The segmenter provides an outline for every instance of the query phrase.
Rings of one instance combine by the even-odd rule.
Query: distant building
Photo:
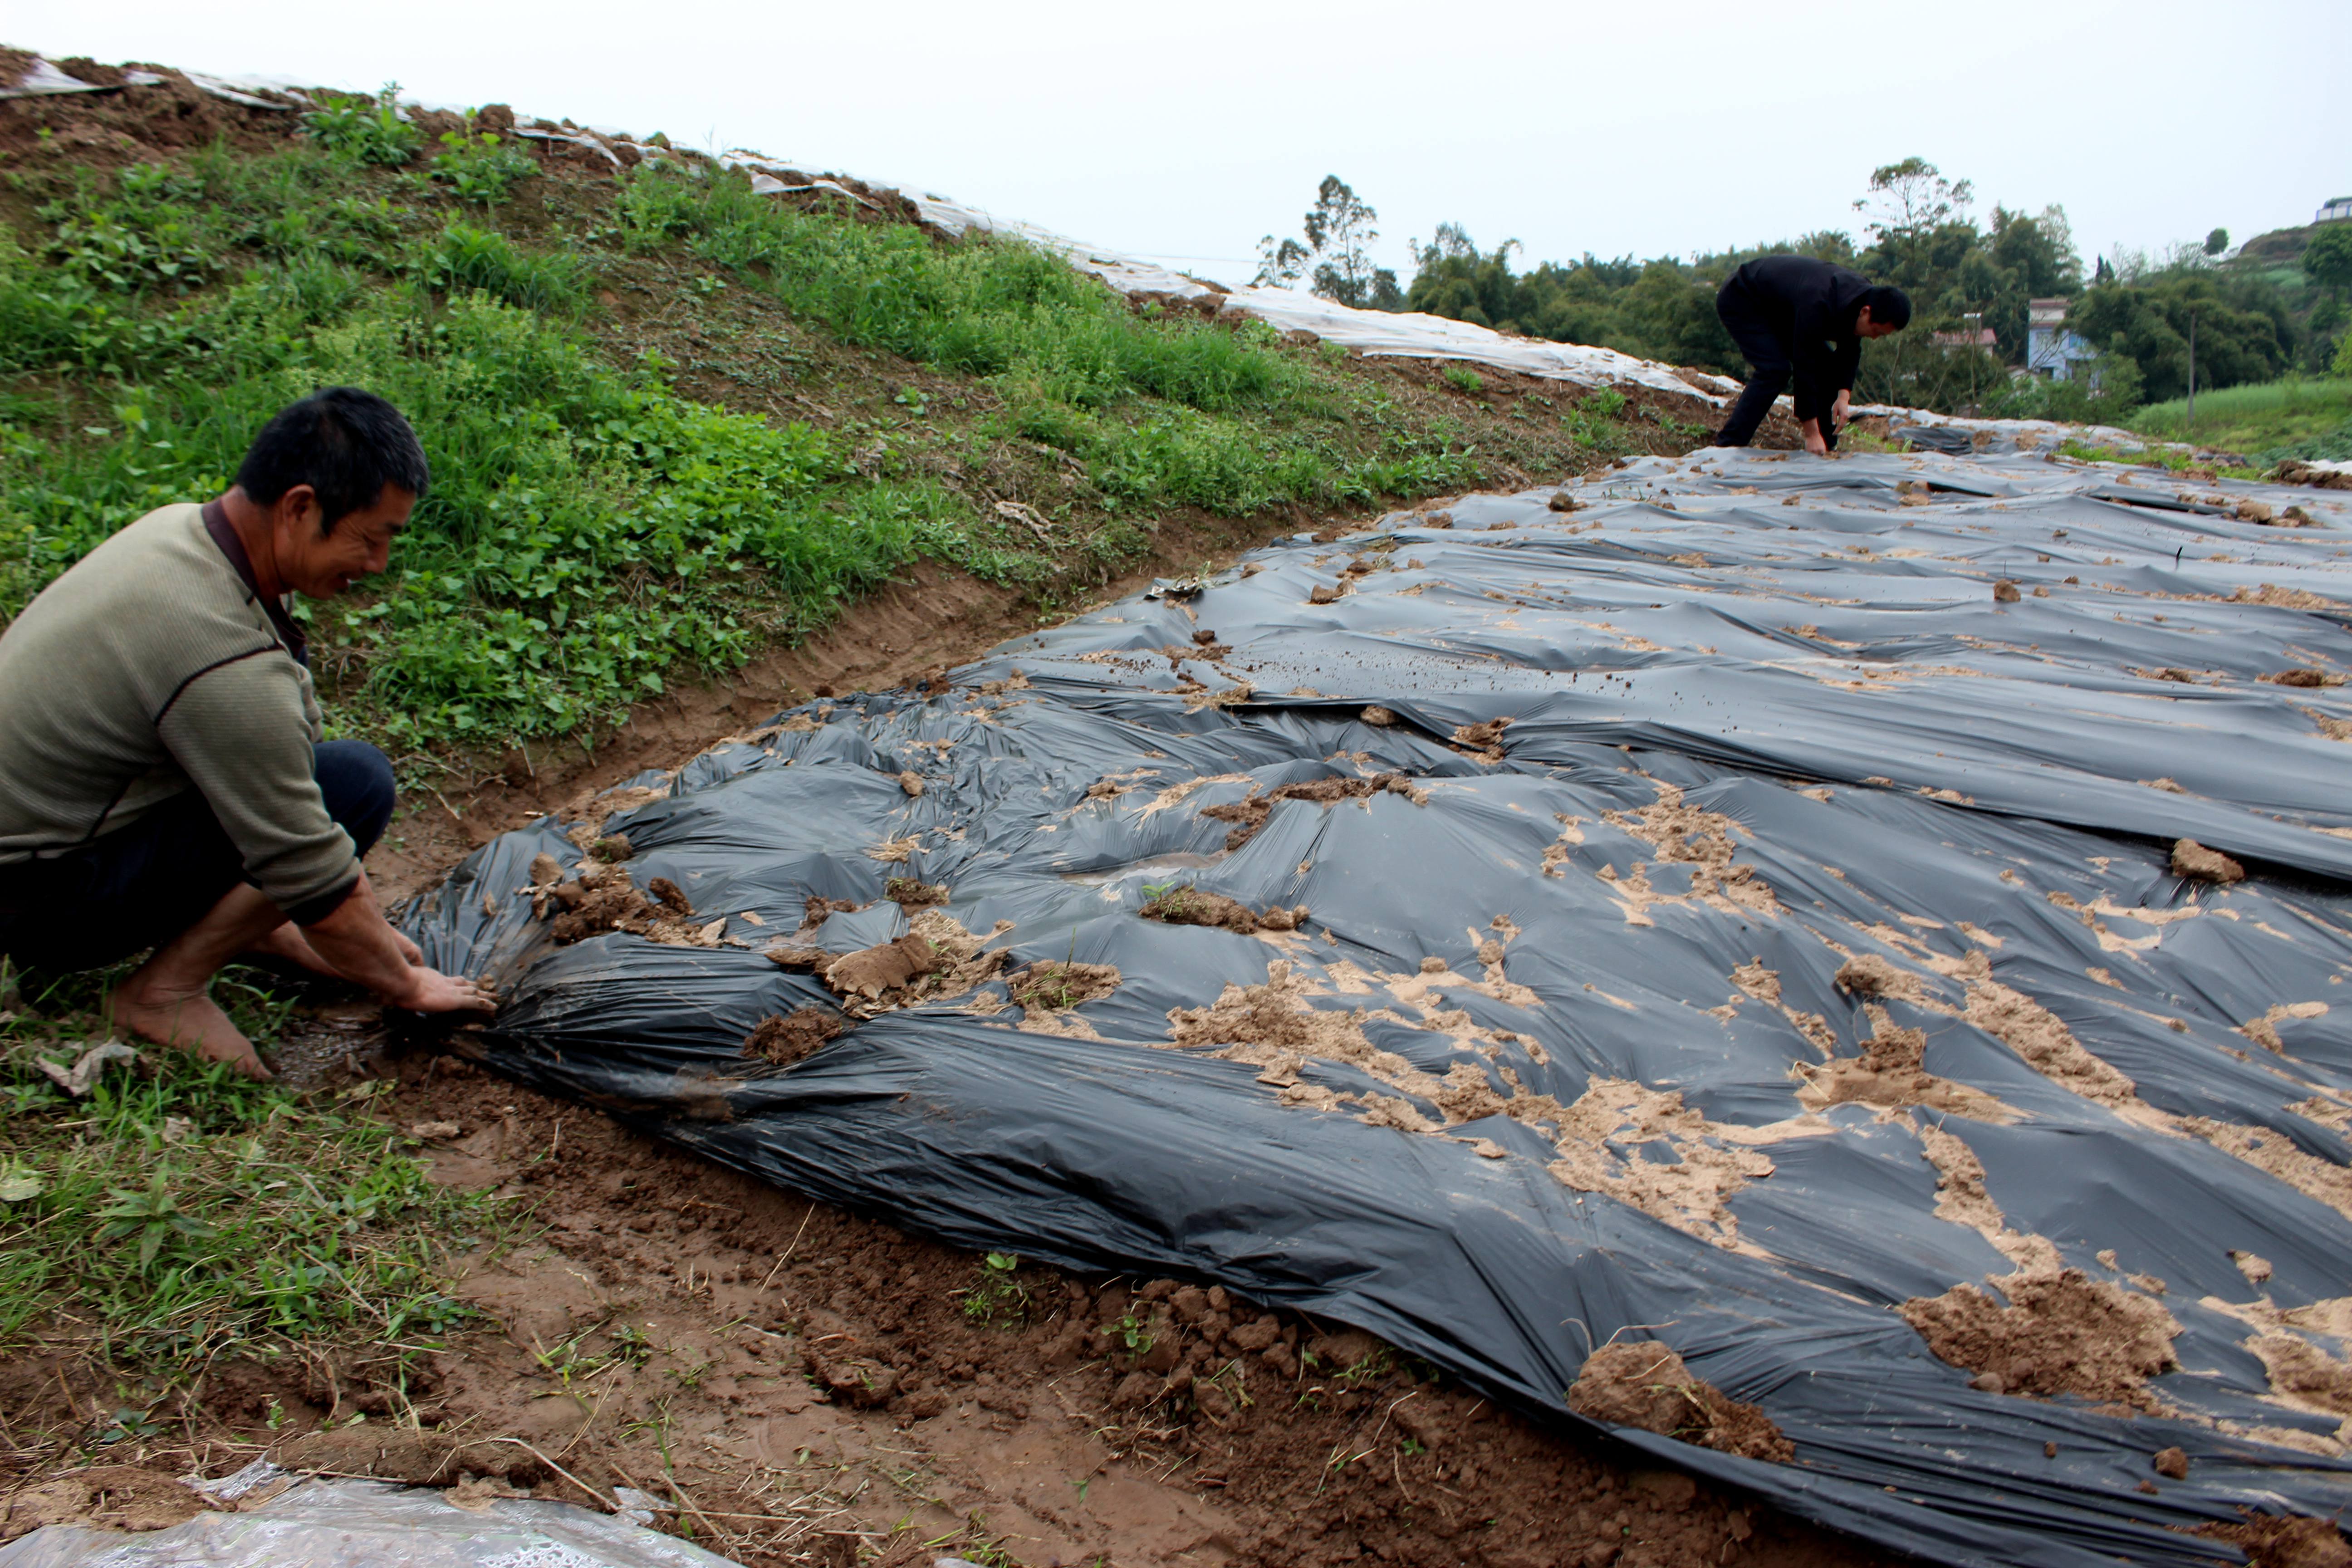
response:
[[[2331,200],[2319,209],[2315,217],[2315,223],[2346,220],[2352,220],[2352,196],[2341,196]]]
[[[1998,340],[1994,330],[1990,328],[1979,328],[1972,330],[1939,331],[1933,334],[1933,341],[1937,346],[1948,349],[1977,347],[1990,353],[1998,353]]]
[[[2059,380],[2072,380],[2074,365],[2097,357],[2095,348],[2064,324],[2072,300],[2063,298],[2032,299],[2029,303],[2029,326],[2026,362],[2028,372]]]

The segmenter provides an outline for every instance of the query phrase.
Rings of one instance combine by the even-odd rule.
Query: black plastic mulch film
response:
[[[2351,703],[2339,689],[2352,561],[2336,497],[2004,455],[1709,454],[1639,462],[1568,492],[1475,497],[1326,543],[1301,536],[998,649],[939,691],[820,702],[639,785],[659,796],[611,817],[636,887],[667,877],[690,902],[695,947],[612,931],[559,947],[529,891],[535,856],[583,861],[553,821],[489,844],[408,917],[432,961],[497,981],[508,999],[485,1038],[490,1066],[764,1179],[948,1240],[1086,1268],[1188,1276],[1359,1326],[1552,1420],[1596,1342],[1658,1339],[1726,1394],[1760,1405],[1795,1447],[1780,1465],[1622,1428],[1626,1442],[1831,1525],[1936,1561],[2043,1564],[2234,1561],[2235,1549],[2187,1532],[2247,1508],[2331,1517],[2352,1500],[2339,1408],[2273,1387],[2259,1346],[2342,1360],[2352,1324]],[[1937,1357],[1903,1306],[2060,1264],[2112,1300],[2152,1302],[2173,1365],[2118,1396],[2034,1395]],[[839,1000],[812,973],[762,955],[778,937],[848,953],[909,929],[885,882],[901,875],[950,890],[920,927],[1010,953],[983,984],[871,1016],[786,1068],[743,1054],[761,1019]],[[1149,899],[1189,888],[1306,917],[1257,933],[1142,918]],[[1009,1001],[1007,976],[1066,960],[1118,968],[1116,989],[1065,1010]],[[1203,812],[1308,782],[1392,774],[1396,785],[1272,802],[1260,826]],[[2181,837],[2244,861],[2234,886],[2175,876]],[[2239,500],[2305,508],[2315,528],[2242,521]],[[812,895],[864,904],[793,937]],[[1869,1053],[1909,1029],[1925,1048],[1885,1073]],[[2178,1447],[2187,1477],[2156,1474],[2150,1456]]]

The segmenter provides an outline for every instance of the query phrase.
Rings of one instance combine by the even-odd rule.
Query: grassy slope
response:
[[[452,118],[437,143],[358,101],[305,130],[282,118],[245,137],[142,162],[40,135],[0,168],[0,614],[147,507],[222,489],[251,432],[275,406],[322,382],[369,384],[410,412],[436,466],[436,485],[387,579],[358,603],[311,609],[335,721],[423,762],[436,750],[595,728],[683,670],[722,668],[823,623],[906,561],[929,556],[1048,602],[1139,557],[1171,514],[1240,519],[1367,510],[1443,491],[1558,476],[1627,448],[1676,446],[1685,429],[1633,408],[1580,412],[1568,388],[1460,389],[1274,333],[1129,306],[1050,255],[983,238],[951,244],[860,208],[797,209],[691,161],[614,176],[599,163],[474,135]],[[42,100],[17,112],[70,116],[82,100]]]
[[[2352,458],[2352,379],[2291,380],[2199,394],[2194,427],[2189,422],[2186,398],[2150,405],[2137,413],[2129,424],[2137,432],[2169,440],[2190,440],[2209,447],[2246,454],[2264,465],[2286,457]]]

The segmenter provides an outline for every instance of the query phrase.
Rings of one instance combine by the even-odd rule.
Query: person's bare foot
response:
[[[261,1060],[254,1046],[204,991],[180,997],[144,994],[135,975],[108,996],[106,1006],[116,1029],[158,1044],[193,1050],[204,1058],[229,1065],[248,1078],[262,1081],[275,1077]]]
[[[249,952],[255,954],[277,959],[325,977],[341,980],[341,975],[313,950],[294,923],[287,921],[253,943]]]

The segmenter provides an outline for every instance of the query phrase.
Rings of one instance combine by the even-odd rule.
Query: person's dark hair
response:
[[[322,509],[322,532],[331,531],[341,518],[373,505],[388,483],[424,498],[429,485],[429,468],[419,440],[404,417],[387,401],[358,387],[338,386],[322,388],[275,415],[253,441],[234,480],[252,501],[268,508],[299,484],[312,487]]]
[[[1891,325],[1898,329],[1907,326],[1913,310],[1908,296],[1900,289],[1886,284],[1869,288],[1860,302],[1869,309],[1874,322]]]

